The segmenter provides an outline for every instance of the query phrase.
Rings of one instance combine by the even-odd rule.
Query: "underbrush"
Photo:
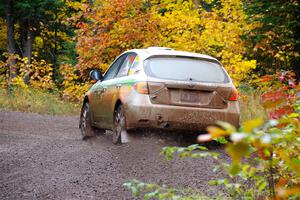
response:
[[[60,115],[77,114],[79,111],[79,104],[76,104],[67,100],[62,100],[58,92],[51,92],[39,89],[29,88],[25,89],[18,87],[9,92],[5,89],[0,87],[0,109],[9,109],[17,111],[28,112],[35,112],[43,114],[56,114]],[[260,101],[260,95],[254,90],[250,90],[246,91],[240,91],[240,101],[239,99],[241,114],[241,122],[247,121],[247,120],[255,118],[266,118],[266,113]]]
[[[80,105],[71,102],[65,101],[61,99],[59,94],[55,92],[50,92],[39,89],[27,88],[25,89],[17,87],[12,89],[11,89],[9,93],[6,89],[0,88],[0,109],[7,109],[16,111],[27,112],[33,112],[42,114],[61,115],[71,115],[79,113]]]
[[[246,121],[251,119],[260,118],[267,119],[266,111],[265,110],[263,106],[262,106],[260,94],[259,92],[253,89],[250,89],[246,90],[240,90],[239,99],[241,116],[240,114],[240,122],[242,123]]]
[[[224,173],[223,178],[210,180],[208,183],[220,191],[216,193],[213,200],[222,195],[222,199],[246,199],[253,200],[258,199],[291,200],[300,199],[300,131],[300,85],[294,77],[294,74],[288,71],[280,71],[275,74],[263,76],[256,80],[257,84],[255,90],[250,89],[242,90],[240,95],[241,113],[241,125],[238,129],[232,125],[226,122],[217,122],[217,126],[209,126],[207,129],[207,134],[198,135],[197,142],[201,143],[214,140],[226,145],[224,151],[231,159],[228,161],[221,160],[218,152],[207,151],[207,148],[198,144],[191,145],[187,147],[164,147],[161,152],[167,160],[171,160],[177,157],[181,159],[188,158],[198,159],[208,157],[213,158],[217,164],[211,169],[207,169],[215,173]],[[174,189],[150,183],[146,183],[136,180],[131,180],[124,184],[132,193],[134,197],[142,197],[145,199],[156,199],[161,200],[174,199],[203,199],[192,190]]]

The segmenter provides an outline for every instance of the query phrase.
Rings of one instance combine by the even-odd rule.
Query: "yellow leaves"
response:
[[[226,152],[231,156],[233,163],[238,164],[241,160],[241,158],[246,157],[244,156],[249,155],[250,151],[250,148],[248,144],[246,143],[244,143],[240,142],[242,143],[232,144],[227,145]]]
[[[77,51],[79,55],[79,67],[81,75],[84,77],[87,69],[99,67],[105,69],[104,65],[110,64],[115,57],[125,50],[133,48],[139,48],[151,46],[165,46],[180,50],[208,54],[218,58],[224,65],[234,80],[236,84],[247,76],[250,71],[255,68],[256,64],[255,60],[246,60],[244,57],[245,50],[244,43],[241,38],[242,34],[249,31],[252,27],[246,23],[242,5],[240,0],[229,1],[221,0],[222,7],[214,8],[210,13],[200,6],[195,4],[193,0],[150,0],[149,5],[145,8],[142,1],[136,0],[101,0],[97,4],[102,6],[94,6],[92,11],[88,11],[84,15],[90,23],[86,23],[77,32],[78,40],[77,47]]]
[[[259,119],[250,120],[243,123],[243,128],[244,132],[249,133],[253,131],[253,129],[260,127],[264,123],[263,119],[259,118]]]
[[[237,0],[233,1],[221,1],[223,7],[219,9],[213,9],[214,12],[209,12],[209,13],[205,11],[201,12],[201,26],[204,27],[203,31],[201,32],[200,41],[203,46],[203,50],[209,54],[215,56],[220,59],[224,66],[227,70],[236,83],[247,77],[249,72],[256,67],[256,62],[253,60],[246,60],[243,56],[245,52],[245,48],[244,43],[241,38],[242,34],[252,29],[253,27],[247,24],[245,20],[245,15],[243,12],[241,1]]]
[[[252,27],[247,24],[245,20],[245,15],[243,12],[241,1],[238,0],[234,1],[221,1],[223,7],[218,9],[213,9],[213,12],[208,12],[200,8],[196,9],[191,0],[186,4],[181,4],[173,1],[169,2],[167,8],[160,4],[156,6],[161,9],[163,8],[167,10],[163,15],[157,13],[153,15],[159,22],[160,29],[159,36],[160,40],[159,42],[161,46],[168,46],[180,50],[191,51],[208,54],[219,58],[236,83],[247,77],[248,73],[249,72],[256,67],[256,60],[247,60],[242,57],[245,52],[244,44],[241,37],[244,32],[251,30]],[[158,8],[152,9],[157,12]]]
[[[86,8],[85,4],[82,3],[89,3],[86,1],[87,2],[81,1],[79,2],[70,0],[66,0],[65,3],[68,7],[70,7],[76,10],[84,10],[84,8]]]
[[[290,118],[298,118],[300,116],[299,113],[291,113],[287,116]]]
[[[11,84],[15,85],[22,88],[23,90],[24,88],[24,91],[28,90],[28,85],[24,83],[23,77],[22,76],[19,76],[15,77],[15,78],[11,80]]]
[[[22,88],[26,90],[30,85],[34,88],[44,89],[48,89],[50,90],[54,88],[54,83],[52,79],[53,71],[52,65],[48,63],[47,64],[45,60],[38,60],[36,59],[37,55],[37,52],[33,52],[31,60],[31,62],[29,65],[29,61],[28,57],[21,58],[17,55],[9,55],[8,58],[12,56],[13,56],[16,61],[16,68],[18,76],[16,78],[12,79],[10,84],[12,84]],[[24,80],[26,76],[27,77],[29,78],[29,82],[25,84]]]
[[[243,42],[240,36],[246,31],[252,29],[246,23],[240,0],[230,1],[221,1],[223,7],[215,9],[211,12],[207,12],[201,8],[197,7],[192,0],[185,1],[165,0],[150,0],[151,6],[145,10],[141,1],[117,0],[110,1],[106,0],[102,0],[95,3],[102,6],[94,6],[92,12],[88,11],[84,15],[90,23],[86,23],[77,31],[78,41],[76,49],[79,55],[79,63],[76,68],[80,70],[80,76],[84,78],[90,68],[101,68],[103,72],[114,58],[123,51],[132,48],[138,48],[150,46],[167,46],[175,49],[195,52],[209,54],[220,59],[236,83],[245,78],[248,72],[255,68],[256,62],[252,60],[247,60],[242,57],[245,51]],[[68,5],[75,8],[79,6],[71,1],[67,1]]]
[[[213,137],[211,138],[217,138],[222,136],[226,136],[230,134],[226,131],[220,128],[212,126],[209,126],[207,129],[208,133]]]
[[[236,83],[238,83],[242,80],[246,78],[251,70],[256,68],[256,61],[254,60],[250,60],[250,61],[243,58],[243,57],[241,54],[243,51],[242,49],[238,51],[241,53],[239,54],[236,53],[239,53],[232,50],[229,50],[231,51],[225,50],[221,51],[218,55],[223,59],[221,60],[224,66]],[[241,44],[240,44],[241,46],[243,45]]]
[[[75,66],[67,65],[62,65],[64,66],[60,66],[60,73],[63,77],[63,83],[62,81],[63,91],[63,98],[73,101],[77,102],[82,100],[83,97],[88,90],[90,86],[90,82],[88,81],[84,82],[86,83],[81,83],[80,78],[76,73],[77,69]]]
[[[205,142],[210,141],[213,139],[220,138],[218,137],[228,136],[232,134],[232,133],[236,131],[236,128],[232,125],[226,122],[218,121],[217,124],[222,128],[220,128],[216,126],[208,126],[207,129],[208,133],[206,134],[202,134],[198,136],[197,141],[200,142]]]
[[[213,139],[220,138],[218,137],[226,136],[230,135],[230,132],[227,131],[218,127],[214,126],[211,126],[207,127],[208,134],[202,134],[198,136],[197,141],[200,142],[204,142],[211,141]]]
[[[40,60],[36,60],[35,56],[34,58],[33,56],[32,61],[30,65],[23,66],[26,67],[30,70],[30,85],[35,88],[46,89],[50,89],[50,90],[54,88],[54,83],[52,79],[53,71],[52,65],[48,63],[46,63],[46,61],[42,59]]]

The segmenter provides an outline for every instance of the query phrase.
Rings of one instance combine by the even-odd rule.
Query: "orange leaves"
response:
[[[270,101],[275,101],[279,99],[286,98],[287,96],[286,92],[282,89],[276,91],[272,91],[265,93],[261,96],[262,98],[263,103],[268,103]],[[271,81],[271,78],[270,79]]]
[[[151,44],[155,41],[156,29],[156,24],[152,19],[151,21],[150,13],[146,11],[142,1],[138,0],[101,0],[94,4],[94,5],[91,9],[86,11],[83,16],[85,21],[89,23],[79,24],[80,28],[76,32],[78,40],[76,48],[79,55],[79,61],[76,67],[80,71],[80,75],[83,79],[87,79],[88,70],[97,68],[105,71],[109,64],[120,54],[124,51],[130,49],[143,47],[146,44]]]
[[[291,105],[297,100],[297,91],[300,86],[296,82],[294,78],[294,74],[289,71],[283,71],[275,73],[277,74],[265,76],[261,79],[264,85],[263,90],[267,90],[261,95],[262,104],[267,111],[270,118],[277,119],[284,115],[288,114],[293,113],[294,109]]]
[[[278,119],[281,116],[293,113],[294,109],[291,106],[287,105],[282,107],[281,107],[270,112],[269,113],[269,117],[274,119]]]
[[[80,28],[81,29],[85,27],[85,23],[81,22],[79,22],[76,24],[76,28]]]
[[[292,187],[288,187],[288,180],[281,178],[277,183],[275,187],[276,197],[277,200],[283,200],[288,198],[289,196],[297,194],[300,194],[300,185],[297,185]]]
[[[181,1],[161,1],[151,0],[146,2],[139,0],[98,0],[91,8],[80,14],[81,20],[77,25],[79,28],[76,32],[78,41],[76,49],[79,55],[79,60],[78,67],[81,77],[86,78],[88,69],[99,68],[104,71],[117,55],[126,50],[134,48],[141,48],[151,46],[167,46],[175,49],[209,54],[220,59],[237,83],[241,80],[247,77],[246,73],[255,68],[256,62],[253,60],[246,60],[244,57],[245,50],[243,40],[240,38],[244,31],[253,28],[247,25],[240,0],[230,2],[226,1],[222,1],[222,7],[213,9],[210,13],[201,7],[196,6],[193,0]]]

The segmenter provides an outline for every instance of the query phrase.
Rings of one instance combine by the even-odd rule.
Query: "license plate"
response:
[[[198,93],[188,92],[181,92],[181,101],[187,102],[196,103],[200,101],[200,97]]]

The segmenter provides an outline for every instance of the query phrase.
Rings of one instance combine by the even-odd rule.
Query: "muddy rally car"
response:
[[[93,127],[112,131],[113,143],[121,143],[124,138],[122,138],[128,131],[139,128],[155,128],[171,130],[197,131],[204,130],[209,125],[213,125],[217,120],[228,122],[238,127],[240,114],[237,91],[232,82],[228,74],[217,59],[206,55],[180,51],[176,51],[172,49],[159,47],[151,47],[147,49],[136,49],[127,51],[123,53],[112,63],[103,76],[99,70],[92,70],[89,75],[96,82],[85,95],[80,116],[80,126],[83,139],[93,135]]]

